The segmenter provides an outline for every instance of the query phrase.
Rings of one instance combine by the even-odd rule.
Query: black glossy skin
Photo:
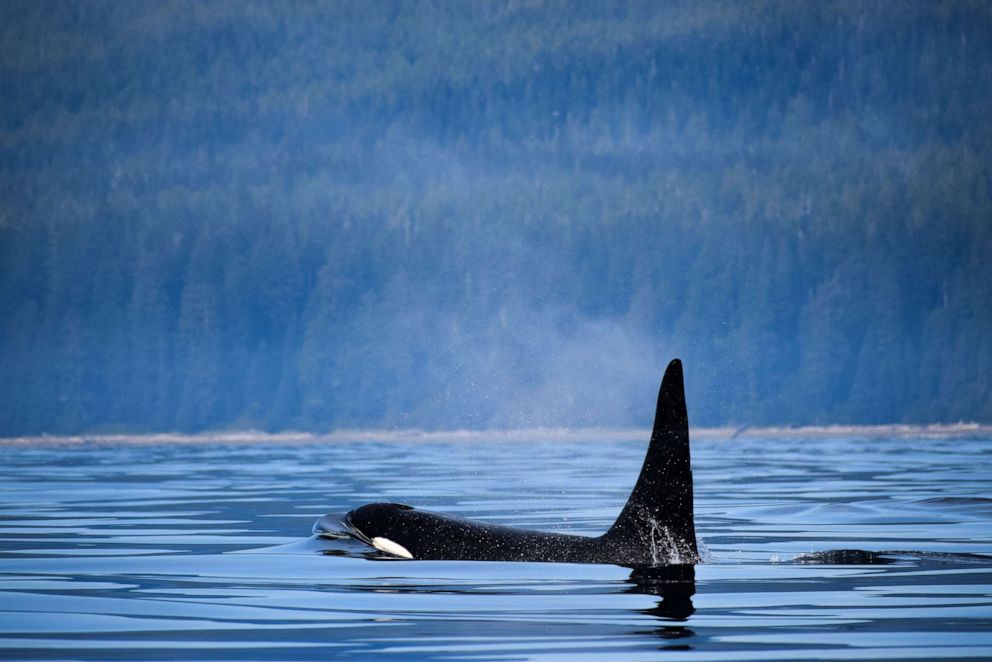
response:
[[[344,523],[355,537],[372,544],[374,538],[383,538],[406,549],[416,560],[443,560],[531,561],[578,563],[607,563],[638,568],[697,563],[699,559],[694,528],[692,475],[690,465],[688,428],[681,363],[676,359],[669,364],[660,388],[653,432],[638,480],[625,507],[609,531],[598,537],[567,535],[489,524],[443,514],[419,510],[403,504],[377,503],[359,507],[345,515]]]
[[[599,538],[551,533],[485,523],[444,514],[418,510],[402,504],[377,503],[363,506],[348,513],[345,523],[370,543],[372,537],[383,537],[406,548],[415,559],[432,560],[544,561],[551,562],[591,563],[604,562],[604,558],[631,557],[631,550],[614,549]]]

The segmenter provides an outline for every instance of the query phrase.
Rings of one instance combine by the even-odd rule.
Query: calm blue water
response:
[[[307,539],[316,518],[375,500],[393,500],[494,522],[579,534],[601,534],[626,500],[640,466],[646,443],[560,439],[492,443],[423,441],[334,443],[319,445],[119,445],[0,447],[0,657],[19,659],[324,659],[334,657],[393,659],[640,659],[693,660],[992,658],[992,439],[694,439],[697,527],[708,561],[696,568],[695,582],[651,585],[614,566],[369,560],[357,546]]]

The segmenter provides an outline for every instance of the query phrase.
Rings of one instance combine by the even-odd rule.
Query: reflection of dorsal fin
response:
[[[694,526],[692,474],[690,464],[688,423],[681,361],[675,359],[668,365],[660,388],[652,436],[641,472],[627,503],[604,539],[629,545],[650,546],[652,557],[664,556],[660,562],[693,563],[699,560]]]

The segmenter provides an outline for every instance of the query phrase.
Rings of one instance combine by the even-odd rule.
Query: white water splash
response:
[[[711,551],[702,538],[699,538],[697,533],[697,543],[699,559],[701,563],[712,563],[716,562],[716,559]]]
[[[683,547],[670,532],[668,527],[660,525],[654,518],[647,518],[651,527],[649,532],[652,561],[652,565],[670,565],[692,563],[696,561],[695,555],[688,549]]]

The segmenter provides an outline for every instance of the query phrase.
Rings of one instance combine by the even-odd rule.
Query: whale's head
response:
[[[470,559],[491,554],[491,549],[501,544],[500,535],[494,532],[499,528],[453,516],[417,509],[404,504],[392,503],[372,503],[352,510],[344,517],[344,522],[351,534],[373,547],[394,557],[413,559]]]
[[[397,557],[411,559],[415,558],[414,553],[408,549],[420,525],[416,510],[409,505],[394,503],[374,503],[359,507],[346,515],[345,522],[348,527],[358,538],[382,551]]]

